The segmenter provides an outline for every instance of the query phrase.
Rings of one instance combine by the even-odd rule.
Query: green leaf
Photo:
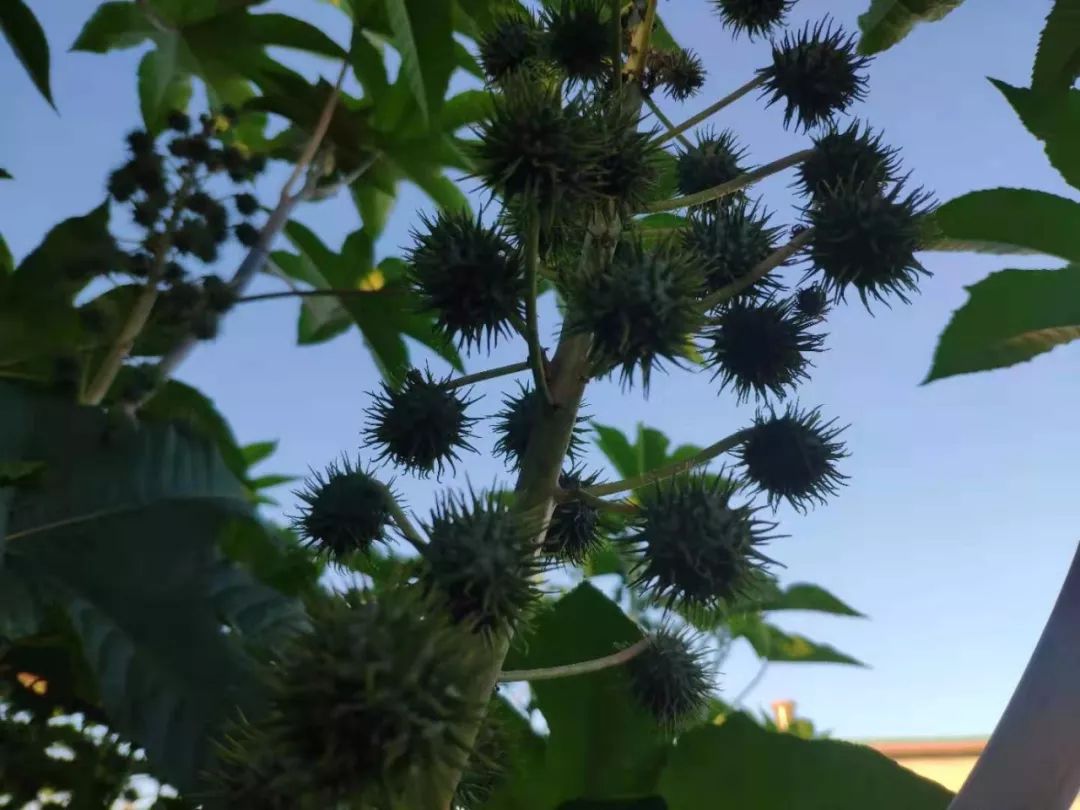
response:
[[[689,222],[687,218],[677,215],[669,213],[657,213],[646,215],[633,220],[633,224],[635,228],[645,231],[658,229],[665,230],[676,228],[682,228],[688,226]]]
[[[963,0],[872,0],[870,8],[858,18],[858,24],[862,34],[859,44],[859,51],[864,54],[874,54],[886,50],[905,38],[918,23],[938,21],[960,6]]]
[[[562,803],[556,810],[667,810],[667,805],[660,796],[650,796],[642,798],[602,800],[577,799]]]
[[[5,239],[0,234],[0,276],[6,276],[14,271],[14,260]]]
[[[618,475],[622,478],[631,477],[639,472],[638,454],[625,435],[616,428],[593,422],[592,426],[596,434],[595,443],[614,468]]]
[[[1066,198],[1036,190],[1012,188],[998,188],[973,192],[947,202],[932,212],[932,221],[944,236],[970,243],[1013,246],[1028,251],[1060,257],[1070,261],[1080,261],[1080,204]]]
[[[135,47],[153,32],[153,28],[145,16],[134,3],[121,0],[100,4],[84,26],[72,46],[71,50],[98,53],[106,53],[111,50]]]
[[[637,443],[636,443],[638,471],[642,473],[655,469],[669,462],[667,451],[670,441],[661,431],[653,428],[648,428],[639,422],[637,429]]]
[[[659,791],[670,810],[701,810],[704,806],[727,810],[885,810],[946,810],[953,795],[936,783],[912,773],[876,751],[850,743],[831,740],[804,740],[792,735],[765,731],[743,714],[733,714],[720,725],[707,725],[681,735],[661,778]]]
[[[1054,92],[1067,91],[1072,87],[1080,73],[1080,0],[1056,0],[1041,34],[1032,73],[1032,89],[1041,92]]]
[[[190,76],[176,71],[176,45],[174,39],[172,45],[147,52],[140,62],[138,70],[138,91],[141,111],[147,130],[154,134],[164,129],[169,112],[174,110],[185,111],[192,95],[192,86]]]
[[[1080,265],[1054,270],[1005,270],[994,273],[968,288],[969,299],[954,315],[939,339],[932,366],[924,383],[953,375],[1006,367],[1025,361],[1080,337]]]
[[[220,548],[229,559],[248,568],[259,581],[288,596],[314,595],[319,589],[319,580],[323,569],[318,560],[303,547],[292,533],[286,530],[253,520],[236,520],[227,525],[221,535]]]
[[[540,807],[554,807],[560,802],[576,798],[598,799],[650,793],[665,755],[666,737],[656,724],[634,701],[623,670],[612,668],[587,675],[561,679],[537,681],[532,685],[537,704],[550,729],[539,788],[545,791]],[[516,637],[505,668],[509,669],[548,667],[601,657],[642,638],[641,630],[612,602],[589,584],[580,585],[538,616],[528,630]]]
[[[361,25],[355,25],[353,30],[350,60],[354,72],[364,91],[364,98],[378,104],[390,89],[382,47],[375,44]]]
[[[992,78],[991,83],[1000,90],[1013,107],[1028,130],[1043,142],[1048,159],[1070,185],[1080,190],[1080,90],[1072,89],[1062,93],[1037,93],[1029,89],[1016,87]]]
[[[489,115],[493,102],[493,98],[490,92],[482,90],[468,90],[454,96],[447,100],[440,116],[440,123],[444,130],[452,131],[479,122]]]
[[[13,176],[7,171],[1,168],[0,169],[0,179],[13,179]]]
[[[828,645],[812,641],[798,634],[789,634],[779,628],[765,622],[756,614],[743,614],[729,617],[728,624],[733,637],[745,638],[760,658],[776,662],[809,663],[829,663],[865,666],[862,662]]]
[[[248,444],[241,447],[240,449],[246,468],[250,468],[267,459],[276,451],[279,443],[276,439]]]
[[[43,30],[33,13],[22,0],[3,0],[0,4],[0,28],[16,56],[31,78],[38,90],[55,110],[50,85],[50,57],[48,43]]]
[[[171,427],[134,427],[95,408],[78,407],[3,384],[0,393],[5,418],[0,437],[0,459],[41,459],[47,466],[39,486],[16,490],[10,512],[6,562],[18,565],[27,579],[51,594],[70,619],[92,672],[112,727],[146,749],[155,774],[183,790],[192,789],[210,757],[214,735],[238,706],[257,713],[260,689],[243,644],[269,641],[301,620],[295,604],[248,578],[219,557],[214,540],[227,521],[250,514],[244,486],[230,474],[211,444],[184,435]],[[234,629],[230,634],[220,632],[223,621]]]
[[[865,618],[863,614],[848,605],[820,586],[806,583],[795,583],[781,591],[777,590],[758,605],[759,609],[765,611],[798,610],[812,611],[842,616]]]
[[[364,227],[376,240],[382,234],[395,204],[395,196],[379,189],[372,183],[358,182],[352,186],[351,191],[354,202],[360,215]]]
[[[455,61],[452,31],[450,2],[432,3],[428,0],[385,0],[386,11],[394,36],[394,44],[401,57],[401,69],[405,74],[424,121],[436,113],[442,101]]]

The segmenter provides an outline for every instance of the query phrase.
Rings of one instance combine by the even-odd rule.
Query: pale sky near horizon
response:
[[[910,306],[875,307],[873,318],[857,303],[840,308],[829,321],[827,347],[798,398],[847,423],[849,485],[827,505],[801,517],[784,508],[777,514],[787,538],[774,542],[769,553],[784,563],[781,580],[817,582],[869,616],[863,621],[794,613],[776,622],[866,661],[869,669],[824,665],[773,664],[748,698],[750,707],[789,697],[819,727],[849,738],[988,734],[1011,693],[1048,614],[1080,534],[1075,461],[1080,457],[1078,347],[1068,346],[1013,369],[921,385],[938,335],[968,286],[996,268],[1058,266],[1056,261],[926,253],[923,261],[932,274]],[[942,22],[923,26],[871,65],[869,99],[855,111],[901,149],[905,167],[941,201],[984,186],[1028,186],[1074,197],[986,76],[1025,86],[1049,0],[971,0]],[[103,199],[105,177],[122,156],[124,134],[139,124],[134,72],[142,49],[100,56],[66,51],[97,3],[30,1],[52,44],[55,113],[39,96],[6,47],[0,44],[0,84],[8,113],[0,132],[0,165],[16,177],[0,183],[0,231],[19,260],[55,221],[90,210]],[[378,384],[376,372],[355,331],[318,347],[295,347],[295,301],[277,301],[243,306],[230,315],[217,342],[201,346],[178,376],[212,396],[244,442],[280,437],[280,449],[267,469],[298,474],[358,448],[367,392]],[[665,431],[675,443],[707,444],[747,422],[754,406],[738,406],[703,374],[674,371],[655,380],[648,400],[636,388],[624,398],[612,382],[589,388],[589,412],[599,421],[631,431],[639,420]],[[661,12],[679,43],[700,53],[711,73],[704,93],[680,108],[665,103],[668,114],[681,120],[748,79],[768,57],[767,43],[732,42],[705,0],[664,0]],[[781,113],[750,96],[722,113],[713,124],[734,128],[759,164],[798,149],[808,138],[781,129]],[[345,200],[335,200],[297,214],[333,247],[360,222]],[[793,24],[830,14],[850,31],[870,0],[798,0]],[[343,15],[321,2],[282,0],[267,4],[317,23],[341,43],[348,35]],[[406,244],[412,209],[429,204],[411,187],[404,191],[377,253],[392,256]],[[460,478],[482,487],[505,475],[482,428],[478,454],[465,457]],[[755,675],[756,660],[741,643],[723,669],[722,694],[732,698]],[[759,187],[779,221],[792,222],[790,175],[781,175]],[[425,514],[437,484],[398,479],[416,511]],[[520,345],[466,360],[470,371],[519,359]],[[478,416],[496,412],[504,385],[479,386]],[[549,299],[540,311],[546,335],[555,334],[557,313]],[[293,501],[285,487],[278,495],[287,508]],[[265,279],[258,289],[278,289],[281,284]]]

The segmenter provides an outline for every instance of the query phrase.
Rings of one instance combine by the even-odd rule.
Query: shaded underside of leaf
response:
[[[1080,0],[1056,0],[1041,34],[1032,73],[1032,88],[1037,91],[1064,91],[1072,87],[1080,72]]]
[[[918,23],[936,21],[941,19],[960,5],[964,0],[872,0],[870,8],[857,19],[862,35],[859,45],[860,53],[873,54],[886,50],[905,38]]]

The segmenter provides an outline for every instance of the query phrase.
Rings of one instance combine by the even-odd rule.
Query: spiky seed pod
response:
[[[524,317],[524,300],[527,293],[523,264],[519,253],[499,228],[483,226],[480,216],[459,212],[440,212],[434,219],[421,215],[422,229],[413,232],[414,245],[409,255],[409,279],[423,307],[435,311],[437,327],[449,338],[468,349],[486,344],[489,349],[501,337],[513,331],[513,323]]]
[[[641,116],[616,99],[613,103],[598,105],[594,111],[595,127],[601,142],[601,152],[598,157],[599,175],[596,190],[601,196],[613,199],[624,207],[635,211],[640,209],[648,199],[659,175],[662,150],[655,142],[655,130],[640,129]]]
[[[521,12],[516,14],[508,15],[497,21],[493,28],[479,38],[479,59],[484,72],[488,79],[493,82],[498,82],[534,61],[540,54],[541,34],[535,18],[527,12]]]
[[[191,119],[187,114],[179,110],[171,110],[166,117],[166,124],[168,128],[181,133],[188,131],[191,125]]]
[[[183,281],[186,277],[186,273],[183,267],[178,262],[170,261],[165,264],[163,271],[162,280],[167,284],[176,284]]]
[[[135,223],[145,228],[152,228],[157,222],[161,212],[157,207],[144,201],[135,204],[132,208],[132,218]]]
[[[493,431],[498,438],[494,446],[495,454],[501,456],[514,469],[519,469],[525,454],[533,427],[541,417],[546,406],[542,398],[531,385],[520,385],[517,395],[507,395],[503,400],[503,409],[494,416]],[[566,455],[572,460],[581,453],[585,443],[585,427],[586,417],[579,414],[575,420]]]
[[[703,711],[712,693],[711,677],[705,652],[685,630],[665,629],[654,632],[646,649],[626,663],[626,669],[632,694],[641,706],[646,709],[661,726],[671,729],[698,717]]]
[[[138,183],[133,169],[129,164],[114,171],[110,174],[107,187],[110,195],[118,202],[126,202],[138,191]]]
[[[234,721],[227,726],[222,739],[218,744],[213,766],[206,775],[203,799],[213,802],[213,806],[244,808],[248,810],[313,810],[328,803],[314,804],[319,792],[319,786],[311,783],[309,770],[306,764],[284,749],[266,730],[242,721]]]
[[[234,203],[238,213],[244,216],[251,216],[259,210],[259,204],[257,198],[253,195],[249,193],[241,193],[234,196]]]
[[[570,81],[593,82],[603,79],[609,71],[609,60],[611,48],[611,27],[605,7],[600,0],[563,0],[557,8],[549,8],[543,13],[542,24],[546,31],[545,46],[546,56],[561,69]]]
[[[828,310],[828,295],[822,286],[814,284],[799,289],[796,294],[794,300],[796,312],[805,318],[814,321],[823,319]]]
[[[658,66],[656,81],[663,86],[667,95],[677,102],[682,102],[697,94],[705,84],[706,74],[703,62],[696,53],[688,49],[681,49],[668,55]]]
[[[336,562],[342,562],[355,553],[368,554],[377,543],[390,543],[389,530],[392,522],[391,503],[392,494],[385,485],[346,458],[340,463],[332,463],[325,472],[315,471],[305,483],[305,488],[294,493],[304,504],[300,514],[294,518],[293,525],[303,543]]]
[[[845,428],[835,426],[835,420],[825,421],[818,409],[802,410],[795,404],[779,415],[774,411],[757,415],[746,440],[736,449],[748,478],[758,489],[767,493],[770,504],[774,507],[784,498],[798,511],[803,511],[813,502],[824,503],[826,496],[833,495],[846,478],[836,470],[836,462],[848,455],[842,442],[836,440]]]
[[[772,64],[758,71],[764,80],[763,91],[769,98],[769,105],[781,100],[785,102],[784,123],[786,128],[794,118],[799,127],[806,130],[831,120],[836,113],[842,112],[865,96],[867,80],[863,72],[871,59],[857,54],[854,36],[833,28],[831,20],[825,19],[794,34],[789,33],[772,47]]]
[[[442,596],[452,617],[488,636],[512,631],[539,596],[533,580],[542,570],[534,545],[535,529],[505,501],[492,494],[455,497],[452,493],[443,497],[425,528],[430,541],[422,551],[424,566],[422,576],[431,590]]]
[[[474,161],[478,178],[507,202],[532,194],[542,212],[548,212],[567,198],[593,195],[602,175],[598,160],[603,154],[603,143],[595,128],[595,123],[575,101],[564,105],[558,84],[533,81],[523,74],[507,77],[503,92],[495,97],[491,114],[480,126]]]
[[[248,222],[241,222],[236,225],[234,231],[238,241],[246,247],[252,247],[258,242],[259,236],[259,231],[255,226]]]
[[[434,472],[441,475],[447,465],[453,467],[458,458],[458,449],[473,450],[468,440],[472,434],[471,429],[476,420],[466,416],[466,409],[473,402],[459,389],[447,390],[429,374],[412,368],[406,375],[401,387],[396,390],[384,383],[382,393],[375,396],[366,432],[366,440],[380,448],[379,460],[389,460],[410,472],[425,477]]]
[[[253,178],[265,171],[267,164],[267,158],[265,154],[259,153],[252,153],[247,160],[247,170],[249,178]]]
[[[577,565],[582,564],[601,543],[600,518],[598,509],[580,500],[572,498],[555,504],[541,550],[547,555]],[[560,474],[559,487],[569,491],[590,486],[597,481],[597,474],[586,475],[580,470],[575,468]]]
[[[645,247],[641,242],[624,241],[617,247],[609,264],[603,269],[569,280],[566,325],[568,331],[591,335],[590,360],[597,374],[604,374],[619,368],[623,384],[631,381],[635,368],[640,368],[643,387],[647,392],[652,370],[664,360],[677,362],[688,355],[692,335],[703,322],[699,302],[702,291],[702,280],[691,255],[668,245]]]
[[[807,355],[821,350],[825,336],[808,332],[812,323],[793,312],[791,301],[773,300],[757,304],[735,301],[720,314],[717,327],[705,335],[709,343],[707,361],[715,369],[714,378],[721,377],[721,388],[733,387],[741,404],[752,395],[763,398],[771,394],[781,399],[807,377],[806,368],[812,364]]]
[[[784,17],[794,3],[794,0],[713,0],[713,4],[722,17],[724,28],[731,28],[733,37],[745,32],[750,39],[769,34],[774,28],[782,25]]]
[[[814,268],[823,275],[822,282],[836,300],[843,300],[848,287],[854,287],[865,306],[870,298],[885,302],[886,295],[896,295],[902,302],[908,303],[908,293],[917,292],[919,276],[928,273],[915,256],[922,239],[922,219],[929,210],[930,195],[920,189],[906,193],[899,182],[887,193],[880,193],[876,189],[842,183],[832,188],[807,209],[808,223],[815,229],[807,251]]]
[[[154,139],[148,132],[137,130],[130,133],[126,136],[127,143],[133,155],[140,156],[152,153],[154,146]]]
[[[204,298],[209,309],[218,313],[227,312],[236,302],[236,293],[230,285],[218,276],[210,275],[202,279]]]
[[[132,166],[133,173],[137,186],[148,195],[153,195],[165,189],[164,171],[161,157],[155,153],[149,152],[144,154],[139,154],[134,157],[129,165]]]
[[[470,643],[437,606],[413,588],[401,587],[380,592],[377,598],[357,593],[321,600],[312,607],[311,630],[298,635],[284,647],[272,677],[269,728],[281,742],[283,750],[303,763],[311,780],[337,801],[326,802],[327,808],[347,799],[365,807],[426,806],[425,798],[444,786],[448,775],[461,769],[467,760],[466,730],[480,719],[483,703],[475,698],[475,685],[485,677],[489,663],[481,645]]]
[[[735,506],[732,501],[740,490],[740,484],[727,479],[723,474],[716,476],[701,473],[685,475],[659,482],[642,496],[640,530],[628,539],[642,554],[634,584],[646,589],[652,598],[671,606],[677,604],[692,608],[712,608],[745,597],[760,583],[762,557],[756,548],[772,538],[769,533],[776,525],[756,519],[757,509],[747,505]]]
[[[681,195],[693,194],[727,182],[746,172],[746,168],[742,163],[747,153],[739,146],[733,132],[725,130],[718,134],[711,132],[700,135],[695,146],[680,152],[677,157],[676,172],[676,187]],[[714,208],[742,197],[741,192],[710,204]]]
[[[857,186],[879,189],[899,179],[898,151],[883,144],[880,136],[867,127],[861,127],[859,122],[853,122],[842,131],[833,124],[820,136],[814,140],[815,148],[813,154],[797,166],[797,183],[802,193],[814,196],[826,194],[830,188],[844,182]]]
[[[220,327],[220,317],[215,313],[205,309],[201,309],[193,313],[190,325],[193,336],[199,340],[213,340],[218,336]]]
[[[204,214],[214,205],[214,200],[210,195],[203,191],[196,191],[188,197],[184,206],[195,213]]]
[[[714,292],[745,277],[777,248],[777,238],[782,228],[768,225],[771,215],[756,204],[743,200],[713,211],[706,211],[692,216],[689,225],[682,233],[683,247],[698,257],[705,280],[706,293]],[[782,286],[771,273],[757,281],[741,293],[740,297],[753,299],[774,294]]]
[[[479,810],[489,798],[506,773],[507,750],[510,746],[510,740],[498,716],[493,713],[494,706],[490,706],[478,731],[467,765],[455,790],[451,806],[455,810]]]

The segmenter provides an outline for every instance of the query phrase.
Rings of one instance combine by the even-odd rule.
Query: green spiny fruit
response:
[[[517,14],[508,15],[498,20],[490,31],[484,33],[479,40],[479,59],[485,74],[490,81],[497,82],[534,62],[540,54],[540,31],[534,17],[525,11]]]
[[[246,247],[253,247],[258,243],[259,235],[259,231],[255,226],[248,222],[241,222],[235,226],[234,232],[240,244]]]
[[[507,78],[503,92],[495,97],[492,112],[479,128],[479,141],[475,148],[476,175],[506,202],[523,197],[534,199],[542,212],[547,212],[568,198],[593,196],[602,177],[599,160],[603,153],[603,143],[593,121],[577,102],[564,105],[558,85],[533,81],[521,74]]]
[[[824,337],[807,331],[811,323],[793,312],[791,302],[772,300],[757,304],[735,301],[720,314],[717,326],[707,334],[709,364],[715,368],[714,377],[721,377],[721,389],[732,386],[740,403],[752,396],[766,397],[770,394],[782,398],[807,377],[806,368],[811,364],[807,353],[821,351]]]
[[[861,128],[858,122],[853,122],[843,131],[831,124],[823,134],[814,140],[815,147],[811,155],[797,167],[798,183],[801,192],[813,196],[827,194],[829,189],[841,183],[879,189],[899,179],[899,167],[896,149],[883,145],[880,136],[867,127]]]
[[[133,167],[129,164],[111,172],[108,182],[108,193],[118,202],[125,202],[131,198],[139,188]]]
[[[196,339],[209,341],[214,339],[218,336],[220,328],[220,317],[215,313],[205,309],[200,309],[193,313],[190,323],[191,333]]]
[[[569,331],[592,336],[590,359],[597,373],[604,374],[619,368],[623,384],[630,382],[636,367],[640,369],[643,386],[647,392],[652,369],[665,360],[677,362],[688,354],[692,334],[700,327],[703,318],[699,302],[702,291],[702,280],[691,255],[667,245],[647,248],[640,242],[621,242],[606,268],[571,279],[567,305],[566,326]]]
[[[826,495],[833,495],[846,478],[836,470],[836,462],[847,455],[843,443],[836,440],[844,428],[837,428],[834,421],[824,421],[817,409],[806,411],[790,406],[781,416],[772,411],[766,415],[758,414],[745,440],[736,451],[745,468],[748,480],[768,494],[770,504],[775,507],[781,499],[786,499],[796,510],[803,511],[810,502],[824,503]]]
[[[709,608],[727,604],[747,595],[759,584],[763,557],[756,547],[773,538],[768,534],[776,525],[756,519],[757,507],[733,505],[732,500],[742,487],[722,475],[688,474],[660,482],[642,496],[640,530],[628,539],[641,554],[634,584],[646,589],[652,598],[670,606],[678,604],[693,608]]]
[[[655,141],[655,131],[640,129],[641,117],[617,98],[613,103],[597,105],[593,111],[595,128],[602,145],[598,158],[599,174],[596,191],[600,196],[612,199],[631,211],[638,211],[649,198],[659,175],[659,163],[663,151]]]
[[[480,810],[502,780],[506,773],[507,750],[510,740],[496,712],[496,705],[491,705],[488,709],[478,731],[467,765],[463,771],[452,800],[452,810]]]
[[[605,7],[600,0],[561,0],[560,6],[545,10],[542,21],[546,34],[546,54],[565,74],[571,82],[596,82],[603,79],[610,71],[611,27]]]
[[[781,100],[785,101],[784,126],[788,126],[793,119],[805,130],[830,121],[836,113],[844,111],[852,104],[865,98],[867,79],[862,72],[870,62],[869,58],[857,55],[854,37],[834,28],[827,18],[794,34],[787,34],[772,46],[773,63],[759,71],[770,105]]]
[[[184,112],[180,110],[171,110],[166,117],[166,124],[168,128],[178,132],[186,132],[190,129],[191,123],[190,117]]]
[[[385,485],[345,458],[341,464],[331,464],[325,473],[315,472],[305,483],[305,489],[294,493],[305,504],[293,524],[303,543],[336,562],[344,562],[354,553],[369,554],[377,543],[390,543],[389,530],[392,523],[391,500],[393,496]]]
[[[430,375],[412,368],[406,375],[401,387],[397,390],[384,383],[382,393],[375,396],[366,436],[368,441],[381,448],[378,458],[388,460],[415,474],[426,476],[434,472],[441,475],[446,465],[453,466],[458,459],[457,449],[473,450],[468,441],[475,420],[466,416],[466,408],[473,402],[457,389],[447,389]]]
[[[154,139],[148,132],[137,130],[130,133],[126,136],[127,143],[133,155],[140,156],[152,154],[154,147]]]
[[[251,216],[259,210],[259,204],[257,198],[253,195],[249,193],[241,193],[234,196],[234,204],[238,213],[244,216]]]
[[[682,102],[697,94],[705,84],[706,74],[703,62],[696,53],[688,49],[682,49],[672,52],[663,52],[658,61],[650,67],[655,73],[653,81],[663,86],[667,95],[677,102]]]
[[[704,651],[685,630],[661,629],[650,637],[648,647],[625,664],[632,695],[662,727],[672,729],[690,720],[699,718],[712,695],[711,678]]]
[[[680,152],[677,157],[676,174],[676,186],[681,195],[691,195],[730,181],[744,173],[746,169],[742,162],[746,155],[745,150],[739,146],[733,132],[726,130],[717,134],[710,132],[700,136],[696,145]],[[720,200],[718,204],[723,206],[728,200],[742,198],[742,193]]]
[[[834,300],[843,300],[848,287],[854,287],[865,306],[870,298],[882,301],[891,293],[907,304],[909,292],[917,292],[919,276],[928,273],[914,255],[921,245],[923,219],[929,208],[930,195],[920,189],[905,194],[899,182],[887,194],[864,186],[853,187],[845,183],[832,188],[807,209],[808,222],[814,229],[809,245],[809,258],[814,268],[822,274],[822,282],[833,294]]]
[[[794,300],[796,312],[801,316],[812,321],[822,320],[828,311],[829,306],[827,293],[821,285],[813,284],[799,289],[796,294]]]
[[[527,293],[524,270],[520,255],[500,229],[487,227],[467,212],[441,212],[433,219],[421,214],[423,230],[412,233],[415,243],[409,255],[409,278],[424,308],[435,311],[437,328],[466,348],[479,347],[486,341],[488,349],[502,336],[513,332],[513,324],[524,318],[524,298]]]
[[[204,298],[208,308],[212,311],[218,313],[225,313],[236,303],[236,293],[230,285],[218,276],[210,274],[202,279]]]
[[[443,498],[425,528],[430,541],[422,551],[425,579],[432,591],[442,596],[452,617],[486,635],[494,635],[513,630],[539,596],[533,579],[543,570],[535,552],[534,539],[536,532],[506,501],[492,494],[456,497],[450,493]]]
[[[266,730],[242,720],[229,722],[217,749],[213,765],[206,777],[204,795],[197,798],[208,800],[213,807],[243,808],[247,810],[309,810],[329,806],[325,797],[319,797],[320,787],[311,783],[309,766],[286,751]]]
[[[744,32],[752,39],[757,36],[767,35],[775,28],[783,24],[783,19],[794,3],[794,0],[713,0],[714,5],[722,18],[724,27],[731,28],[734,37]]]
[[[518,395],[504,397],[503,409],[495,415],[494,432],[498,438],[494,447],[495,454],[503,457],[508,464],[515,469],[519,469],[525,454],[533,427],[542,415],[545,404],[542,398],[532,386],[520,385]],[[572,460],[579,454],[584,446],[585,423],[586,417],[580,415],[576,418],[569,442],[567,454]]]
[[[349,800],[365,807],[425,806],[423,797],[445,787],[448,776],[464,767],[469,753],[463,741],[469,728],[479,721],[484,704],[475,697],[475,684],[485,679],[489,662],[480,645],[471,643],[437,606],[414,588],[403,586],[374,595],[358,593],[329,597],[312,605],[311,628],[287,643],[272,674],[269,726],[285,752],[303,764],[310,780],[339,802]]]
[[[689,225],[682,234],[684,248],[698,257],[705,280],[707,293],[715,292],[745,277],[777,248],[777,237],[782,228],[769,226],[770,214],[745,200],[724,207],[692,216]],[[740,297],[751,299],[773,295],[781,286],[774,276],[768,274],[740,293]]]
[[[583,564],[593,551],[597,549],[602,541],[599,512],[597,508],[577,498],[571,497],[555,504],[541,550],[547,555],[577,565]],[[580,470],[575,468],[560,474],[559,483],[560,488],[569,492],[593,485],[597,479],[597,474],[586,475]]]

